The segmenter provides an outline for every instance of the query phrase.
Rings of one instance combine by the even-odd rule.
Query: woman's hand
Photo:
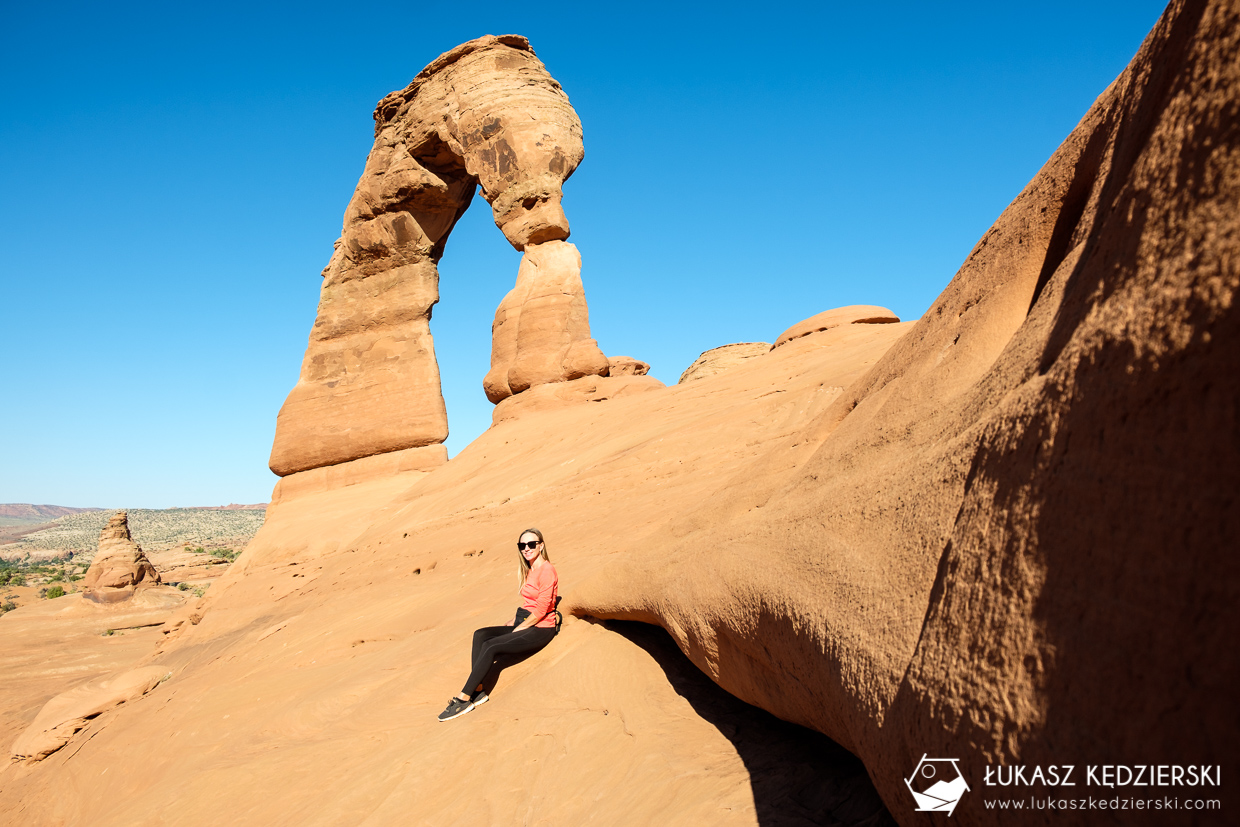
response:
[[[534,627],[541,618],[536,618],[531,615],[525,619],[522,623],[513,629],[513,633],[521,631],[525,629]]]

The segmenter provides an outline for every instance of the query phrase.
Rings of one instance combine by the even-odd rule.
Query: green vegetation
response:
[[[56,585],[46,590],[46,599],[55,599],[64,596],[66,593],[63,587],[59,585]]]
[[[182,582],[177,584],[177,588],[181,591],[186,591],[191,588],[188,583]]]
[[[7,600],[0,604],[0,615],[4,614],[17,608],[16,604],[12,600]]]
[[[186,547],[186,551],[196,554],[208,554],[215,557],[227,560],[232,563],[240,553],[230,548],[225,548],[205,549],[201,547],[192,548]]]

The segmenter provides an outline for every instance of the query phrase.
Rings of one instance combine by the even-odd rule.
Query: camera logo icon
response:
[[[924,754],[914,771],[905,781],[917,804],[917,811],[932,812],[946,812],[950,817],[964,792],[970,789],[958,765],[958,758],[931,758]]]

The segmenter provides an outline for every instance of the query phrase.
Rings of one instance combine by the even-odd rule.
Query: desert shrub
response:
[[[0,570],[0,586],[8,585],[13,576],[13,572],[8,569]]]
[[[70,582],[76,582],[84,579],[84,576],[80,574],[74,574],[69,577]]]
[[[232,549],[214,549],[209,552],[213,556],[231,561],[235,560],[238,555],[239,554]]]
[[[177,584],[177,588],[181,591],[186,591],[191,588],[188,583],[182,582]]]
[[[17,608],[15,603],[11,600],[7,600],[0,604],[0,614],[6,613],[13,610]]]
[[[27,583],[25,575],[20,573],[14,573],[9,583],[9,585],[16,587],[26,586]]]
[[[64,574],[61,570],[56,572],[54,572],[47,582],[54,583],[59,582],[63,582],[64,578]]]
[[[64,596],[66,592],[62,586],[56,585],[46,590],[46,594],[45,595],[47,599],[55,599]]]

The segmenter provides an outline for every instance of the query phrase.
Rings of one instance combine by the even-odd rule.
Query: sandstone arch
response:
[[[581,124],[561,87],[548,73],[524,37],[507,35],[471,40],[435,59],[404,89],[385,96],[375,108],[375,142],[345,215],[342,235],[324,272],[321,298],[298,380],[279,413],[269,467],[280,476],[392,452],[412,452],[403,465],[423,467],[446,462],[447,419],[429,322],[438,294],[438,264],[453,226],[468,207],[477,187],[491,206],[496,225],[523,256],[516,288],[502,301],[493,326],[492,366],[484,384],[493,403],[535,385],[608,373],[608,363],[590,334],[578,253],[568,241],[569,225],[561,205],[562,185],[584,157]]]

